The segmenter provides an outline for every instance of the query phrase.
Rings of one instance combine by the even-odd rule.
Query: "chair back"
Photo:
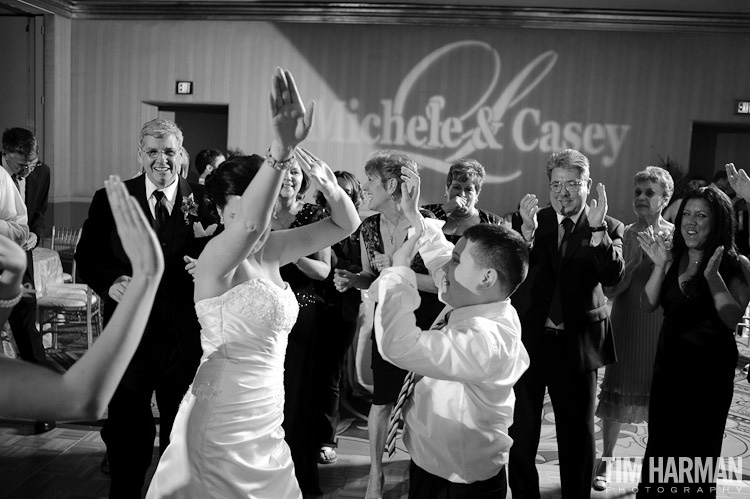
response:
[[[76,278],[76,266],[74,256],[77,245],[81,237],[82,229],[80,228],[58,227],[52,226],[51,249],[59,253],[64,272],[70,273],[74,282]]]

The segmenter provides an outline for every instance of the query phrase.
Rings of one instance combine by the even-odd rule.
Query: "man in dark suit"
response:
[[[585,205],[593,181],[589,178],[589,161],[582,153],[569,149],[552,154],[546,165],[550,186],[550,207],[539,209],[537,197],[528,193],[520,202],[520,211],[523,223],[519,230],[532,245],[528,277],[513,298],[522,323],[522,338],[531,360],[531,366],[515,385],[516,400],[514,420],[509,433],[514,442],[510,452],[509,481],[514,499],[540,498],[539,479],[535,464],[540,435],[545,388],[548,388],[555,416],[563,499],[589,499],[595,457],[594,414],[597,368],[616,361],[611,325],[601,286],[614,286],[623,277],[622,238],[625,229],[622,223],[608,216],[606,192],[602,183],[597,186],[598,198]]]
[[[189,183],[180,176],[182,131],[172,121],[157,119],[145,123],[139,136],[138,159],[144,174],[125,182],[129,191],[140,203],[145,213],[151,218],[164,250],[165,269],[149,320],[141,342],[109,405],[108,418],[101,432],[107,447],[111,477],[110,498],[140,498],[146,472],[151,464],[155,433],[151,399],[155,391],[160,419],[160,452],[166,448],[179,404],[194,376],[201,357],[200,328],[194,309],[192,278],[185,269],[184,256],[197,257],[206,242],[202,229],[208,226],[208,216],[202,206],[203,186]],[[105,191],[101,189],[95,193],[75,256],[80,275],[104,300],[104,322],[110,318],[130,280],[131,269],[117,234]]]
[[[50,180],[50,168],[38,160],[38,144],[33,132],[24,128],[11,128],[4,131],[2,138],[3,156],[2,165],[11,176],[19,192],[27,210],[29,233],[27,240],[21,244],[27,254],[27,266],[23,281],[25,285],[34,286],[32,251],[43,238],[44,230],[44,220],[47,209]],[[36,327],[36,296],[26,294],[14,308],[8,320],[21,358],[26,361],[41,364],[45,364],[45,353],[41,336]]]

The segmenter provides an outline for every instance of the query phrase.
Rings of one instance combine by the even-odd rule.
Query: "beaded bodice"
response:
[[[197,315],[202,326],[201,339],[204,353],[203,358],[223,358],[239,360],[257,360],[258,353],[272,354],[266,358],[276,363],[280,357],[283,366],[283,358],[289,332],[295,323],[299,309],[298,303],[290,287],[281,288],[271,281],[263,278],[253,278],[231,289],[219,296],[201,300],[195,304]]]

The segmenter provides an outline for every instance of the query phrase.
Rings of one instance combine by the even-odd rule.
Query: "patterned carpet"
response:
[[[742,457],[743,473],[742,478],[746,483],[750,482],[750,386],[742,369],[744,365],[750,362],[750,349],[747,337],[738,341],[740,356],[736,372],[734,396],[726,426],[722,455],[726,457]],[[348,396],[341,399],[341,421],[339,425],[339,436],[348,448],[365,449],[360,453],[365,454],[368,445],[367,426],[367,414],[370,406],[369,401],[359,397]],[[554,416],[548,396],[544,404],[542,433],[536,462],[543,469],[557,469],[558,461]],[[645,449],[647,436],[647,424],[623,425],[615,453],[620,457],[642,458]],[[69,367],[85,352],[85,336],[72,334],[60,336],[60,350],[48,352],[50,362],[62,373]],[[597,449],[601,453],[602,443],[601,429],[597,418]],[[95,430],[101,426],[102,420],[80,423]],[[393,463],[405,465],[395,471],[406,473],[406,463]],[[403,444],[399,439],[398,444],[400,453],[404,453]],[[154,414],[158,417],[158,411],[154,405]],[[600,369],[600,382],[604,372]],[[409,456],[402,455],[406,460]],[[369,462],[363,455],[362,459]]]

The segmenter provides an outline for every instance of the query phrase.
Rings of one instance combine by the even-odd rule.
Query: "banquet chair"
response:
[[[52,349],[58,349],[58,334],[70,332],[86,333],[88,348],[93,344],[95,334],[100,334],[102,329],[101,300],[86,283],[76,283],[76,266],[74,258],[75,250],[81,235],[81,229],[53,228],[52,241],[52,248],[60,254],[62,263],[64,257],[69,257],[71,264],[71,273],[60,282],[47,282],[43,289],[37,297],[37,318],[41,332],[46,333],[45,326],[49,326],[49,331],[52,337]]]
[[[57,251],[60,257],[63,268],[63,272],[64,282],[75,282],[75,276],[76,266],[74,256],[76,248],[81,236],[82,229],[52,226],[52,229],[50,249]],[[67,270],[71,272],[64,272]]]

